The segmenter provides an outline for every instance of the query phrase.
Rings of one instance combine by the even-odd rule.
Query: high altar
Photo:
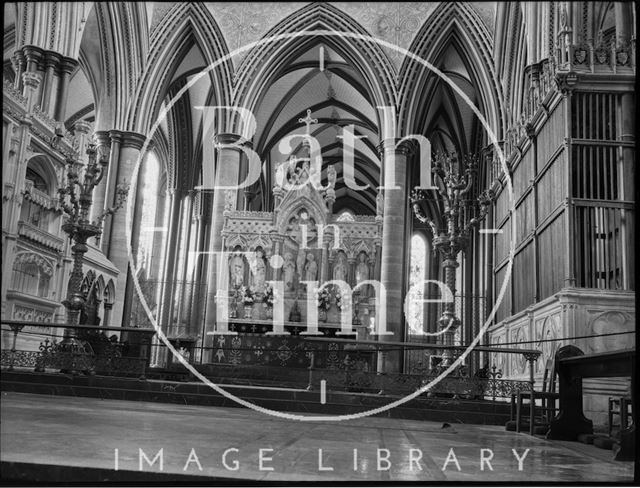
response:
[[[309,158],[292,158],[279,165],[275,172],[275,184],[273,191],[275,201],[274,212],[235,211],[230,209],[235,197],[235,191],[227,191],[229,206],[225,209],[223,232],[224,248],[228,254],[228,281],[223,289],[229,301],[229,327],[231,331],[266,332],[272,329],[274,299],[284,301],[284,328],[294,333],[302,331],[306,324],[308,302],[318,308],[318,322],[320,331],[331,335],[340,329],[342,308],[351,299],[352,316],[348,319],[359,337],[365,336],[375,320],[376,304],[374,288],[370,285],[357,286],[367,280],[379,280],[382,215],[381,198],[378,198],[377,216],[355,216],[348,212],[334,214],[336,171],[332,165],[327,167],[327,183],[320,186],[320,178],[309,165]],[[312,303],[307,301],[307,290],[304,281],[317,281],[320,290],[327,291],[314,294]],[[342,280],[354,289],[353,293],[343,293],[335,284],[327,284],[332,280]],[[284,297],[274,296],[270,281],[283,282]]]

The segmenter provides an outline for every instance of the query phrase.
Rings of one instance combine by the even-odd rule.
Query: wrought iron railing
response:
[[[260,334],[239,334],[235,336],[214,336],[212,346],[196,346],[195,341],[170,340],[181,356],[206,376],[232,383],[264,384],[273,381],[282,386],[312,389],[318,389],[320,381],[324,380],[328,390],[391,395],[407,395],[425,386],[439,375],[440,369],[436,363],[416,367],[409,373],[386,373],[385,358],[390,352],[409,349],[430,350],[437,358],[437,352],[446,347],[454,350],[454,355],[464,350],[465,346],[444,346],[432,344],[382,342],[296,336],[267,336]],[[9,370],[28,368],[38,371],[82,372],[86,374],[145,377],[149,375],[163,379],[182,380],[192,379],[188,371],[169,351],[165,345],[151,345],[150,341],[155,331],[150,329],[84,326],[76,326],[81,347],[73,350],[61,347],[55,334],[42,329],[31,332],[22,329],[43,325],[35,322],[5,321],[13,336],[11,349],[2,349],[0,364]],[[464,399],[487,399],[510,398],[516,391],[531,391],[534,387],[533,364],[541,352],[534,350],[477,346],[474,351],[494,355],[498,353],[523,355],[530,364],[530,379],[526,381],[502,379],[502,370],[486,367],[472,374],[466,367],[459,368],[428,390],[427,395],[446,396]],[[42,341],[38,347],[32,350],[16,348],[18,334],[32,334]],[[161,350],[164,361],[150,368],[149,363],[153,347]],[[66,328],[69,324],[46,324],[52,328]],[[107,332],[125,333],[117,340],[114,335],[108,337]],[[379,358],[382,366],[378,368]]]
[[[442,371],[438,364],[428,364],[423,371],[416,370],[412,373],[385,373],[385,358],[389,352],[410,349],[430,349],[434,351],[449,349],[453,350],[454,357],[468,347],[395,342],[359,341],[347,339],[333,339],[309,337],[305,340],[315,343],[349,344],[381,353],[382,365],[381,371],[370,370],[367,362],[358,357],[363,353],[362,349],[352,351],[335,369],[317,367],[313,352],[310,359],[308,388],[317,388],[316,381],[324,380],[328,389],[344,389],[348,391],[373,392],[388,394],[406,395],[423,387],[438,377]],[[482,399],[511,398],[513,394],[519,391],[532,391],[534,387],[535,362],[542,352],[535,350],[512,348],[499,348],[484,346],[475,346],[471,352],[514,354],[523,355],[529,363],[530,376],[529,381],[502,379],[502,371],[495,366],[482,368],[473,374],[463,365],[428,389],[427,395],[443,395],[471,399]]]
[[[388,343],[327,338],[316,339],[302,336],[267,336],[263,334],[239,334],[234,336],[222,335],[213,336],[212,345],[205,347],[176,340],[170,341],[184,358],[204,375],[214,380],[232,383],[268,384],[274,382],[283,387],[318,389],[320,380],[324,380],[329,390],[392,395],[407,395],[428,384],[441,373],[437,361],[426,361],[406,373],[385,373],[385,356],[394,351],[414,349],[435,358],[441,357],[444,346],[425,343]],[[510,398],[516,391],[531,391],[534,385],[533,374],[528,381],[503,379],[502,372],[495,366],[472,371],[464,365],[429,389],[428,395],[444,395],[472,399],[485,399]],[[153,357],[162,358],[155,366],[163,370],[181,370],[185,379],[190,376],[188,371],[175,359],[164,345],[155,345],[160,351],[151,353]],[[477,346],[471,354],[485,353],[486,357],[500,353],[524,355],[531,365],[541,352],[534,350]],[[458,353],[466,348],[462,346],[450,346]],[[378,354],[381,354],[382,368],[378,369]]]
[[[38,322],[16,321],[3,321],[4,331],[12,331],[12,348],[2,348],[0,355],[0,365],[10,371],[19,368],[31,368],[38,372],[52,370],[67,373],[78,373],[120,376],[131,376],[144,377],[149,364],[149,341],[155,330],[133,328],[109,327],[101,327],[82,325],[74,326],[78,340],[79,346],[74,348],[64,347],[59,335],[50,330],[70,328],[68,324],[46,323],[47,329],[42,329],[43,324]],[[20,334],[24,339],[29,336],[42,342],[35,348],[17,347],[17,341]],[[114,334],[109,338],[107,332],[121,332],[120,339]],[[24,328],[39,328],[29,331]]]

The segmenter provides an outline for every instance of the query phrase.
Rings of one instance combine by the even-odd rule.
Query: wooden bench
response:
[[[593,434],[593,422],[585,417],[583,411],[582,378],[624,377],[631,376],[632,399],[635,386],[635,348],[574,357],[560,358],[556,360],[559,379],[559,414],[552,420],[547,439],[576,440],[579,434]],[[620,447],[615,455],[614,460],[633,460],[635,453],[635,406],[632,406],[632,425],[621,431],[620,436]]]

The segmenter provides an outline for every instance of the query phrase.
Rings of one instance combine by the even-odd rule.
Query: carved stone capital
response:
[[[123,147],[131,147],[140,150],[144,145],[147,140],[147,136],[137,133],[133,132],[114,130],[109,131],[109,136],[113,143],[119,143]],[[154,141],[150,141],[147,145],[147,149],[151,149]]]
[[[58,66],[61,62],[63,57],[59,54],[53,51],[48,51],[44,53],[44,64],[45,68],[53,67],[54,68]]]
[[[111,145],[111,139],[108,131],[95,131],[94,134],[94,139],[95,143],[98,148],[102,147],[106,147],[108,152]]]
[[[72,58],[64,57],[62,57],[62,58],[58,66],[59,66],[59,70],[61,73],[65,73],[70,74],[74,71],[78,64],[78,61]]]
[[[215,145],[226,146],[232,145],[232,147],[237,146],[246,146],[252,149],[252,145],[251,141],[245,140],[239,135],[231,133],[224,133],[215,135],[214,139]]]
[[[81,121],[77,121],[74,125],[74,131],[78,134],[89,134],[92,128],[92,124],[91,123],[86,121],[80,120]]]
[[[39,63],[43,57],[44,51],[40,48],[33,45],[23,46],[22,51],[27,61],[28,62],[32,62]]]
[[[40,74],[32,72],[26,72],[22,74],[23,82],[25,86],[30,88],[37,89],[42,80],[42,76]]]
[[[408,155],[413,153],[417,144],[413,139],[388,138],[381,141],[377,148],[379,154],[384,155],[385,150],[395,150],[396,154]]]

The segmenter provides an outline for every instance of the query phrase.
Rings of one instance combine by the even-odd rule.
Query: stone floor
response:
[[[578,443],[553,441],[505,431],[502,427],[455,424],[445,428],[441,423],[383,418],[369,418],[339,422],[300,422],[271,417],[248,409],[209,407],[2,392],[0,420],[0,461],[115,469],[117,448],[118,470],[138,471],[142,462],[144,471],[160,471],[160,456],[150,468],[143,456],[151,462],[162,448],[162,472],[229,478],[282,481],[398,481],[519,482],[629,482],[633,480],[633,463],[613,462],[611,452]],[[479,465],[481,455],[490,459],[488,464]],[[513,451],[523,458],[521,469]]]

